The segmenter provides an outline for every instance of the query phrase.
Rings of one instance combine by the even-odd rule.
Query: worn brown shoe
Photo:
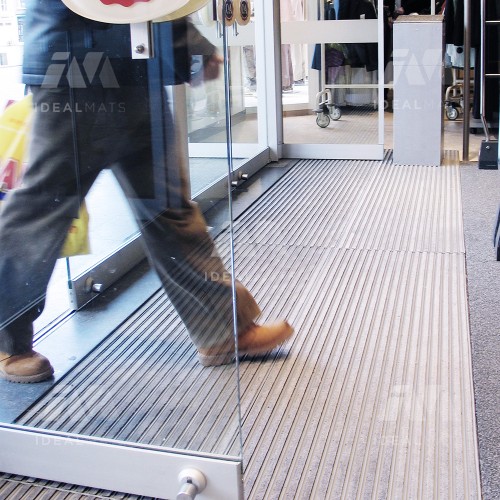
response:
[[[46,380],[52,376],[54,371],[48,359],[44,356],[34,351],[17,355],[11,355],[6,353],[0,352],[0,377],[11,382],[24,383],[34,383]]]
[[[294,331],[293,327],[285,321],[273,323],[260,325],[253,323],[243,332],[238,335],[238,352],[239,356],[247,355],[259,355],[267,353],[284,342],[291,337]],[[234,343],[228,342],[222,346],[205,349],[201,348],[198,349],[198,356],[200,363],[204,366],[216,366],[231,363],[235,358],[235,348]]]

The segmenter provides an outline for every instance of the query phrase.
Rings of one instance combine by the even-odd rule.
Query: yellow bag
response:
[[[0,117],[0,188],[4,194],[9,190],[17,187],[21,180],[25,169],[25,160],[26,142],[32,115],[32,100],[30,95],[21,100],[8,106],[4,112]]]
[[[86,255],[90,253],[90,248],[88,232],[89,220],[89,216],[85,201],[84,199],[80,207],[78,218],[73,219],[72,224],[69,230],[60,256],[63,257],[67,257],[79,255]]]
[[[17,188],[21,182],[26,167],[28,134],[33,113],[32,102],[32,96],[28,95],[23,99],[8,106],[0,118],[0,203],[8,191]],[[84,200],[79,210],[79,217],[74,219],[66,239],[62,252],[60,257],[67,257],[77,255],[84,255],[90,253],[89,237],[88,233],[89,217]]]

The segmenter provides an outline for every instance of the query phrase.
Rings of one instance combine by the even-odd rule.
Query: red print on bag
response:
[[[149,0],[100,0],[101,2],[102,3],[106,5],[119,4],[125,7],[129,7],[137,3],[151,1]]]
[[[13,159],[9,159],[5,167],[2,175],[0,178],[0,187],[6,188],[8,190],[15,188],[20,181],[21,177],[18,172],[18,168],[19,162]]]

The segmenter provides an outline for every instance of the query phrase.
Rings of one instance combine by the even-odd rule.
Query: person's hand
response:
[[[213,55],[209,57],[204,60],[204,80],[213,80],[218,78],[220,73],[220,69],[221,65],[224,61],[223,57],[215,52]]]

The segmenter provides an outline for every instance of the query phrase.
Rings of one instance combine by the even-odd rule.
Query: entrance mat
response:
[[[264,311],[262,320],[286,317],[297,331],[290,341],[265,357],[241,360],[239,377],[241,404],[245,497],[249,499],[456,498],[481,498],[472,378],[458,154],[448,152],[443,167],[393,166],[390,151],[383,161],[302,160],[235,222],[236,276],[249,287]],[[163,293],[158,293],[81,364],[80,368],[22,417],[21,424],[229,454],[239,453],[234,367],[200,368],[183,327]],[[31,485],[7,476],[0,487],[1,498],[15,498],[8,488],[44,489],[44,498],[131,497],[124,495],[38,481]],[[227,235],[219,239],[223,259],[229,260]]]

